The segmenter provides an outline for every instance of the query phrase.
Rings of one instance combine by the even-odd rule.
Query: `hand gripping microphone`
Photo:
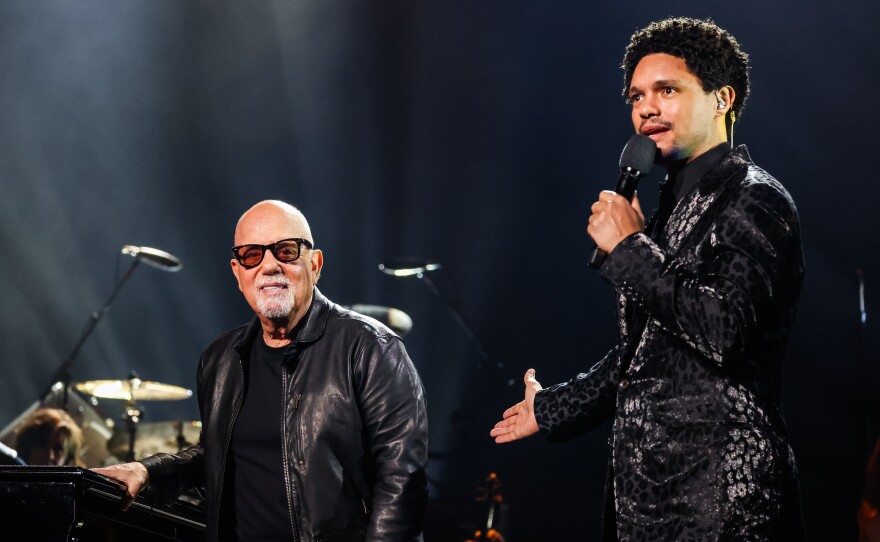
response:
[[[635,134],[630,137],[621,154],[619,162],[620,174],[615,191],[631,202],[640,178],[649,172],[654,162],[656,151],[656,143],[648,137],[640,134]],[[595,245],[590,258],[589,265],[594,268],[599,268],[604,261],[606,254]]]

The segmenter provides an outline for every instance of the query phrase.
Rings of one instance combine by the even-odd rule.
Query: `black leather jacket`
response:
[[[300,331],[285,355],[282,389],[284,398],[282,440],[287,461],[283,464],[293,541],[420,541],[427,501],[427,420],[423,385],[398,336],[381,324],[330,302],[315,288],[312,305],[300,324]],[[257,318],[251,323],[221,335],[202,355],[198,370],[198,400],[203,424],[200,444],[176,454],[159,454],[142,460],[149,470],[151,491],[164,501],[187,487],[205,484],[208,500],[207,541],[215,541],[234,533],[231,496],[225,487],[233,428],[242,400],[244,366],[252,343],[262,329]]]

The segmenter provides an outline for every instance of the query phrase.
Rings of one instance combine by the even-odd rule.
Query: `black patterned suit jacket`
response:
[[[759,541],[800,540],[803,536],[796,470],[779,407],[783,356],[803,276],[803,260],[797,211],[787,191],[774,178],[753,164],[743,145],[731,152],[701,178],[696,187],[679,201],[664,227],[653,216],[644,231],[627,237],[609,254],[599,272],[618,292],[619,344],[587,373],[537,393],[534,409],[540,428],[551,440],[567,440],[613,417],[610,463],[603,539],[625,542],[678,541]]]

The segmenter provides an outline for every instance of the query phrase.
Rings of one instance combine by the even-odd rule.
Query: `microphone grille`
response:
[[[629,168],[644,174],[651,170],[654,162],[656,151],[656,144],[651,138],[639,134],[635,134],[630,137],[620,156],[619,165],[620,169],[624,169]]]

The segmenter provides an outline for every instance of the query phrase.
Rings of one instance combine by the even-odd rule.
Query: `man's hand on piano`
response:
[[[122,502],[122,510],[127,510],[134,501],[139,492],[147,486],[149,478],[148,472],[145,466],[139,462],[131,462],[112,466],[92,469],[94,472],[115,480],[125,485],[126,489]]]

